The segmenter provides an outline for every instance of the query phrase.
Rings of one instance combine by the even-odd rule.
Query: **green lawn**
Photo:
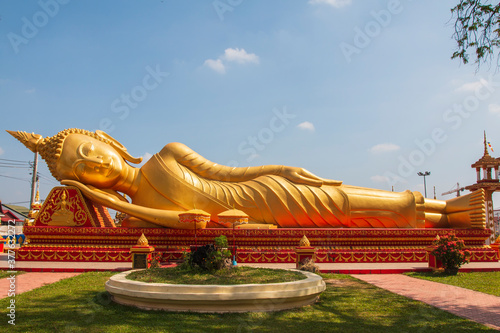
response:
[[[13,272],[4,270],[0,270],[0,279],[7,278],[14,274],[18,275],[26,273],[23,271],[17,271]]]
[[[305,279],[305,275],[298,272],[280,269],[257,268],[249,267],[241,267],[213,272],[201,271],[194,272],[190,269],[186,269],[181,266],[165,269],[157,268],[133,272],[127,276],[128,279],[133,280],[150,283],[188,284],[207,285],[216,284],[220,285],[239,284],[259,284],[278,283],[295,281]]]
[[[275,312],[220,314],[178,313],[158,311],[146,311],[119,305],[112,302],[104,289],[104,284],[113,273],[109,272],[90,272],[46,286],[16,296],[16,326],[7,325],[7,318],[4,313],[1,325],[8,326],[8,332],[257,332],[384,332],[464,332],[493,331],[483,326],[448,313],[375,287],[348,276],[328,274],[323,275],[328,286],[319,303],[296,310]],[[5,310],[11,299],[7,298],[0,300],[0,308]],[[263,308],[269,308],[273,304],[262,304]]]
[[[428,272],[424,273],[415,273],[414,272],[405,274],[412,277],[424,279],[441,283],[452,285],[477,291],[493,295],[500,297],[500,272],[481,272],[459,273],[455,276],[448,276],[441,273]]]

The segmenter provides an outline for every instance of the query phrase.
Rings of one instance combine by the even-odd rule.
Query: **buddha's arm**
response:
[[[155,209],[137,205],[121,200],[114,195],[89,185],[88,186],[77,181],[69,180],[65,180],[61,182],[61,184],[78,187],[86,197],[102,205],[140,219],[166,227],[173,227],[175,228],[178,223],[178,215],[182,211],[174,211]]]
[[[284,177],[295,183],[317,186],[325,185],[341,185],[342,181],[329,180],[318,177],[306,170],[301,168],[278,165],[269,165],[254,167],[231,167],[222,165],[212,162],[195,152],[184,144],[178,143],[170,143],[164,148],[176,161],[189,169],[198,175],[207,179],[232,182],[238,182],[251,180],[260,176],[271,175],[275,175]]]

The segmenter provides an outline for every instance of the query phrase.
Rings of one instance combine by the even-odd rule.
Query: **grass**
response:
[[[109,272],[92,272],[78,275],[16,296],[16,326],[8,325],[6,315],[0,325],[8,326],[9,332],[184,332],[301,332],[381,332],[385,333],[398,332],[470,332],[495,331],[484,326],[453,315],[443,311],[372,286],[348,276],[328,274],[323,275],[327,284],[327,289],[316,304],[298,309],[278,312],[241,313],[227,314],[179,313],[159,311],[146,311],[119,305],[111,301],[109,295],[104,288],[104,284],[113,273]],[[0,299],[0,308],[5,310],[9,303],[10,298]],[[273,304],[262,303],[263,309],[270,308]]]
[[[304,274],[297,272],[279,269],[254,268],[250,267],[239,267],[228,270],[223,270],[213,273],[199,271],[201,272],[194,273],[190,270],[185,269],[181,266],[171,268],[163,269],[158,268],[134,272],[127,276],[128,279],[144,282],[153,283],[185,284],[208,285],[212,284],[227,285],[250,284],[259,284],[289,282],[300,280],[307,278]]]
[[[0,270],[0,279],[7,278],[11,276],[13,274],[20,275],[26,273],[23,271],[12,271]]]
[[[500,272],[482,272],[460,273],[454,276],[447,275],[437,272],[425,272],[419,273],[414,272],[410,273],[406,273],[406,275],[413,277],[456,286],[473,290],[493,295],[500,297]]]

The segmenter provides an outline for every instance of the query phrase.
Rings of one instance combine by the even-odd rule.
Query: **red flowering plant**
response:
[[[149,260],[148,261],[150,265],[149,264],[149,268],[157,268],[161,267],[162,257],[162,253],[153,253],[152,258]]]
[[[465,250],[465,245],[463,240],[459,239],[453,233],[446,235],[441,237],[437,236],[433,243],[437,247],[430,253],[433,255],[441,262],[444,269],[445,273],[450,274],[456,275],[460,267],[464,264],[469,262],[471,254],[469,250]]]

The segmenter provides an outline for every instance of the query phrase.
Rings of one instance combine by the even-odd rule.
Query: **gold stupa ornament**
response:
[[[31,208],[28,214],[28,217],[30,217],[26,220],[28,225],[32,225],[38,214],[42,206],[40,202],[39,190],[36,191],[35,202],[32,203]]]
[[[303,236],[299,242],[299,247],[310,247],[310,242],[306,236],[307,235],[303,235]]]
[[[138,246],[149,246],[148,241],[145,235],[144,234],[143,232],[142,234],[138,240],[137,243]]]

